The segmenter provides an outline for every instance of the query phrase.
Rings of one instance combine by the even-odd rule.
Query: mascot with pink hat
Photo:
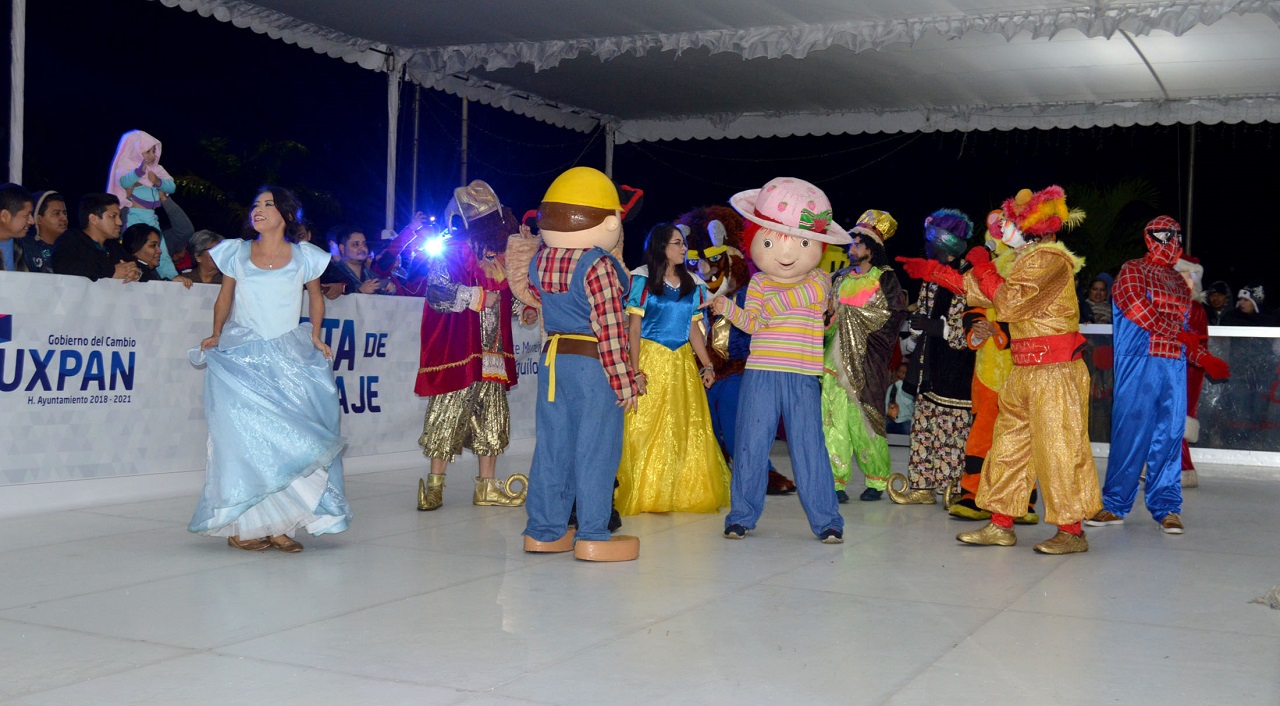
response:
[[[799,497],[814,534],[826,544],[843,543],[843,523],[832,482],[832,468],[825,448],[822,425],[820,378],[823,368],[823,317],[831,285],[829,275],[819,268],[825,244],[848,245],[852,237],[833,222],[830,201],[818,187],[797,178],[779,177],[759,188],[733,195],[729,203],[749,222],[742,238],[760,272],[752,276],[743,306],[721,296],[710,301],[712,310],[752,336],[742,384],[737,419],[730,511],[726,518],[725,538],[741,539],[754,528],[764,508],[769,453],[780,417],[787,428],[788,446]]]

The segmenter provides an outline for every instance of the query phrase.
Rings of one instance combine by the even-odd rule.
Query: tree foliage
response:
[[[307,217],[329,222],[340,219],[341,207],[331,194],[311,188],[300,180],[303,164],[311,153],[306,146],[291,140],[265,140],[238,150],[233,147],[229,139],[217,136],[200,139],[202,154],[199,160],[200,172],[189,172],[175,178],[181,203],[197,223],[206,224],[225,235],[245,235],[248,208],[255,193],[263,184],[277,184],[294,192],[304,207]]]
[[[1080,278],[1084,282],[1105,271],[1115,276],[1123,262],[1142,256],[1145,251],[1142,230],[1147,221],[1154,217],[1159,206],[1158,190],[1144,178],[1128,178],[1107,186],[1100,186],[1079,184],[1067,186],[1068,206],[1085,210],[1086,217],[1081,225],[1067,233],[1064,241],[1073,252],[1085,258],[1085,265]]]

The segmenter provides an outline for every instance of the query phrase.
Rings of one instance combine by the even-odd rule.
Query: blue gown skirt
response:
[[[300,527],[315,535],[347,530],[352,513],[344,493],[341,456],[346,440],[339,434],[340,408],[331,365],[311,343],[311,326],[308,322],[277,338],[264,341],[254,330],[229,322],[221,333],[219,347],[205,351],[191,349],[189,359],[196,366],[206,365],[204,407],[209,432],[206,480],[188,531],[211,536],[237,536],[243,539],[295,533]]]

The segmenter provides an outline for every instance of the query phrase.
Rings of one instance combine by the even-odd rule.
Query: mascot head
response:
[[[676,221],[677,226],[686,231],[686,240],[689,248],[686,254],[686,266],[706,282],[711,292],[726,294],[746,285],[750,276],[748,265],[742,251],[741,235],[744,221],[733,209],[726,206],[718,205],[699,208],[682,215]]]
[[[735,210],[750,222],[744,231],[744,239],[751,257],[758,268],[779,282],[790,283],[802,281],[822,261],[824,244],[849,245],[851,236],[832,220],[831,204],[825,193],[813,184],[797,178],[780,177],[771,180],[761,188],[738,193],[729,200]]]

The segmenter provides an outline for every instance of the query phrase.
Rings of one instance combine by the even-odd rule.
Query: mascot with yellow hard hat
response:
[[[542,245],[529,260],[517,295],[541,308],[546,333],[536,409],[537,431],[526,506],[528,516],[523,548],[529,552],[573,552],[576,558],[591,561],[624,561],[638,558],[639,541],[632,536],[612,536],[608,528],[614,483],[621,456],[624,412],[634,408],[642,389],[629,363],[628,332],[624,303],[628,290],[627,270],[613,253],[622,243],[624,217],[639,195],[624,207],[617,186],[604,174],[589,167],[574,167],[559,176],[548,189],[537,213]],[[576,500],[577,534],[568,524]],[[517,247],[511,269],[516,270],[521,248]],[[525,253],[533,239],[523,237]]]

